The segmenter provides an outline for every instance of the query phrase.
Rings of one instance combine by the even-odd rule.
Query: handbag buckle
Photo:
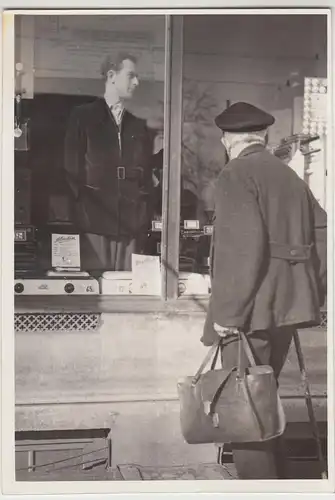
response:
[[[219,426],[219,417],[218,413],[214,413],[213,415],[212,413],[212,422],[214,427],[218,428]]]
[[[209,401],[205,401],[203,402],[204,406],[204,413],[207,415],[209,415],[211,410],[211,402]]]

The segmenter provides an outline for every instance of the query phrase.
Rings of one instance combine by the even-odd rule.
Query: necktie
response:
[[[111,111],[118,126],[120,126],[121,121],[123,112],[123,107],[121,103],[117,103],[114,105],[110,107]]]

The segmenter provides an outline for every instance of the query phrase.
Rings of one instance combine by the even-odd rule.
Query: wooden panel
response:
[[[178,287],[179,257],[180,209],[181,163],[182,91],[183,51],[183,16],[172,16],[167,27],[168,50],[166,68],[165,121],[165,131],[169,130],[169,134],[165,136],[164,147],[163,209],[164,219],[162,238],[163,289],[164,298],[177,299]]]

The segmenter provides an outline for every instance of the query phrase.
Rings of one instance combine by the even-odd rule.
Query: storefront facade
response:
[[[284,139],[303,133],[305,78],[327,79],[327,15],[219,15],[151,16],[21,16],[16,19],[16,63],[21,62],[24,68],[16,67],[16,95],[22,95],[19,126],[28,126],[27,147],[16,144],[15,159],[16,190],[15,227],[18,235],[29,227],[36,231],[36,239],[29,248],[16,240],[16,283],[15,296],[15,321],[16,431],[111,427],[113,435],[113,460],[117,463],[137,462],[148,465],[215,461],[213,445],[193,447],[184,443],[179,427],[178,378],[195,372],[206,351],[200,341],[209,297],[208,264],[213,182],[225,162],[219,132],[213,121],[215,116],[232,102],[247,101],[276,115],[276,123],[269,133],[269,147],[275,150]],[[161,209],[153,212],[147,234],[149,254],[162,262],[158,293],[144,295],[129,292],[129,275],[120,289],[120,276],[102,274],[108,270],[99,265],[82,269],[95,279],[92,293],[72,294],[65,290],[55,294],[46,274],[52,270],[52,234],[77,234],[71,219],[69,195],[64,183],[62,146],[70,109],[104,94],[99,71],[100,59],[109,46],[113,53],[122,50],[137,56],[140,83],[129,109],[145,121],[151,134],[155,176],[159,180]],[[308,364],[318,420],[326,422],[326,330],[325,326],[301,332],[301,340]],[[295,354],[292,350],[282,376],[282,394],[289,422],[308,422]],[[61,285],[74,281],[68,275],[55,274]],[[28,171],[30,190],[25,175]]]

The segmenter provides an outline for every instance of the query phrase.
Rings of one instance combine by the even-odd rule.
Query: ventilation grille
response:
[[[15,315],[14,325],[15,331],[24,331],[28,332],[37,331],[78,331],[95,330],[99,328],[101,321],[101,314],[91,313],[36,313],[32,314],[24,313],[19,313]]]
[[[320,327],[325,328],[327,328],[327,313],[326,311],[322,311],[321,314],[321,318]]]
[[[36,313],[32,314],[24,313],[16,313],[14,325],[15,331],[74,331],[78,331],[95,330],[99,328],[101,323],[101,314],[93,313]],[[327,328],[327,312],[321,312],[321,319],[320,328]]]

